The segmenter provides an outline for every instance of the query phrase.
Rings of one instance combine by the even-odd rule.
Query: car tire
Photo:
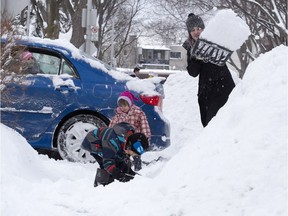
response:
[[[100,118],[94,115],[88,114],[80,114],[72,117],[65,121],[60,127],[58,132],[56,136],[57,146],[58,151],[62,159],[65,159],[72,162],[84,162],[82,163],[91,162],[95,162],[94,157],[90,155],[90,153],[82,148],[81,147],[82,142],[88,132],[92,130],[96,127],[104,127],[108,125]]]

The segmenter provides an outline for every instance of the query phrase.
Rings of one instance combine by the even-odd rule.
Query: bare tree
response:
[[[11,103],[11,98],[8,96],[9,92],[13,91],[13,84],[17,83],[17,84],[21,85],[24,79],[22,76],[17,76],[23,74],[24,70],[21,70],[21,66],[22,66],[20,58],[21,55],[26,48],[25,46],[16,46],[17,41],[21,39],[21,34],[24,32],[21,26],[17,26],[13,24],[13,20],[12,16],[9,16],[6,11],[1,13],[1,29],[0,31],[1,39],[4,35],[6,39],[4,43],[1,42],[1,59],[0,82],[0,87],[1,103]],[[12,84],[12,89],[10,86],[9,90],[6,90],[6,86],[9,84]]]
[[[45,30],[45,37],[52,39],[56,39],[59,38],[60,27],[59,20],[59,7],[61,0],[47,0],[47,14],[48,12],[49,16],[47,16],[47,27]]]
[[[157,3],[157,12],[159,16],[164,15],[164,19],[159,19],[154,22],[151,22],[148,27],[154,29],[154,33],[161,35],[164,40],[167,37],[171,37],[181,38],[181,35],[188,33],[180,29],[185,29],[185,21],[188,14],[192,12],[201,16],[205,19],[213,7],[216,7],[220,9],[229,8],[233,9],[240,17],[246,21],[252,33],[248,39],[236,53],[238,57],[237,62],[230,58],[229,63],[239,72],[239,76],[243,77],[248,64],[256,58],[262,53],[264,53],[281,44],[287,45],[287,36],[288,32],[287,23],[287,0],[215,0],[213,1],[197,0],[190,1],[186,0],[159,0]]]
[[[111,47],[112,27],[112,18],[114,18],[115,24],[114,34],[115,42],[115,57],[117,58],[128,44],[127,43],[130,34],[134,32],[133,27],[135,24],[136,17],[139,12],[145,3],[145,0],[113,0],[109,1],[97,0],[92,0],[93,7],[97,9],[98,21],[98,39],[95,45],[98,51],[98,58],[102,60],[110,61],[110,56],[106,53],[110,52]],[[59,32],[66,33],[72,29],[72,34],[70,42],[79,48],[85,41],[85,28],[81,27],[82,9],[86,8],[87,0],[76,0],[72,1],[68,0],[46,0],[46,4],[38,0],[31,0],[32,6],[32,11],[31,16],[35,17],[34,29],[32,32],[33,35],[39,37],[45,37],[54,39],[59,37]],[[21,16],[21,23],[24,27],[26,25],[26,9]],[[43,24],[47,22],[47,26]]]
[[[25,48],[21,50],[17,50],[18,51],[17,55],[12,56],[14,55],[12,54],[16,54],[16,50],[14,48],[17,41],[21,39],[21,34],[22,36],[23,32],[19,26],[17,26],[13,25],[13,20],[12,16],[9,16],[6,11],[5,12],[1,12],[1,33],[0,31],[1,39],[4,35],[6,39],[5,43],[1,43],[1,71],[2,69],[1,73],[1,83],[2,85],[5,80],[5,78],[8,73],[17,73],[18,71],[17,69],[18,65],[14,65],[15,68],[10,68],[10,71],[7,70],[6,67],[13,59],[12,57],[17,58]]]
[[[87,1],[80,0],[76,1],[74,1],[74,5],[73,3],[72,5],[70,0],[63,0],[63,9],[67,10],[66,11],[67,16],[71,18],[71,27],[70,25],[66,26],[68,27],[67,30],[69,30],[72,26],[72,35],[70,41],[72,44],[79,48],[84,42],[86,40],[84,39],[85,29],[81,27],[82,17],[82,9],[86,7]]]
[[[205,17],[204,15],[216,5],[213,1],[197,0],[192,1],[184,0],[160,0],[154,2],[155,8],[153,11],[155,17],[156,18],[143,27],[147,29],[153,29],[154,33],[158,35],[162,38],[163,42],[168,41],[180,42],[182,37],[182,39],[188,36],[186,31],[185,22],[189,13],[194,13],[199,15]]]
[[[253,1],[247,0],[226,0],[224,4],[231,8],[239,14],[242,18],[246,20],[252,34],[246,42],[237,52],[240,63],[240,68],[236,63],[231,60],[231,64],[236,68],[240,75],[242,78],[249,63],[259,56],[262,53],[264,53],[281,44],[287,45],[288,28],[287,27],[287,4],[286,0],[257,0]]]
[[[122,1],[117,4],[111,6],[110,10],[107,8],[107,15],[103,14],[103,20],[102,22],[99,16],[99,27],[102,26],[101,33],[99,31],[99,36],[98,45],[100,51],[98,54],[98,58],[103,59],[104,57],[105,59],[111,61],[109,54],[111,52],[112,38],[113,36],[114,38],[115,59],[122,54],[124,47],[130,46],[128,45],[134,41],[129,41],[129,34],[135,34],[135,27],[138,22],[136,18],[138,13],[142,10],[143,4],[140,0],[125,0],[127,1]],[[112,30],[112,24],[114,18],[114,33]],[[103,44],[99,44],[100,40]],[[96,9],[100,12],[101,10]]]

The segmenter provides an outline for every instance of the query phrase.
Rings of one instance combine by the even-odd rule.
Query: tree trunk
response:
[[[49,25],[47,25],[45,37],[52,39],[56,39],[59,38],[60,27],[59,22],[59,1],[52,0],[48,0],[47,3],[47,11],[49,15],[48,17],[47,24]]]
[[[78,4],[76,9],[72,15],[72,34],[70,42],[75,46],[78,48],[85,42],[84,36],[85,34],[85,29],[81,26],[82,18],[82,9],[86,7],[87,1],[82,1],[84,0],[78,2],[80,3]]]

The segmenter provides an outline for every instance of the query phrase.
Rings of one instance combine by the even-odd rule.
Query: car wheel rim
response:
[[[80,122],[76,122],[68,128],[66,132],[63,134],[65,138],[65,149],[64,153],[60,148],[59,152],[62,157],[72,161],[83,162],[88,162],[95,161],[94,157],[91,156],[89,152],[81,148],[81,145],[83,140],[89,131],[93,130],[95,127],[95,125],[88,123]]]

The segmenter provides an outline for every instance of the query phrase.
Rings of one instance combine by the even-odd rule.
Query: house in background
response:
[[[187,64],[187,51],[181,46],[183,45],[170,45],[170,59],[169,64],[171,68],[171,69],[180,70],[186,70]]]
[[[138,60],[137,59],[138,54],[137,43],[137,36],[135,35],[130,35],[126,46],[123,50],[121,54],[117,57],[117,66],[123,68],[134,68],[137,64]]]
[[[138,48],[138,59],[137,63],[140,64],[167,64],[169,65],[170,52],[170,48],[166,46],[156,45],[140,45]]]
[[[145,65],[149,64],[151,68],[151,64],[157,64],[158,66],[157,67],[162,64],[164,68],[168,68],[165,66],[169,65],[170,67],[169,68],[173,70],[186,70],[187,58],[186,50],[182,47],[182,43],[181,45],[176,44],[172,40],[166,41],[168,40],[165,40],[165,44],[163,44],[163,40],[155,39],[155,37],[149,38],[144,38],[143,40],[143,37],[138,39],[137,44],[138,55],[137,60],[137,64],[140,65]]]
[[[135,66],[139,66],[145,68],[145,65],[149,65],[151,67],[154,65],[159,67],[163,64],[163,68],[169,68],[173,70],[186,70],[187,58],[186,50],[181,45],[173,44],[167,44],[163,45],[155,40],[150,39],[137,38],[135,34],[129,37],[129,44],[123,51],[123,55],[119,58],[122,58],[120,67],[129,68],[134,68]]]

